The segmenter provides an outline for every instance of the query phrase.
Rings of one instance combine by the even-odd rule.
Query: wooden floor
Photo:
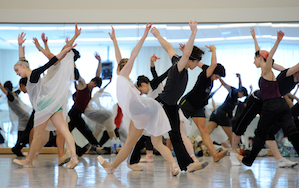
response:
[[[154,163],[140,164],[145,171],[134,172],[127,168],[126,161],[122,163],[113,175],[107,173],[99,164],[96,159],[97,155],[85,155],[79,158],[79,165],[74,169],[66,169],[64,166],[60,167],[57,166],[57,154],[42,154],[34,161],[33,168],[22,168],[12,162],[16,155],[0,154],[0,188],[27,187],[68,187],[72,188],[79,187],[103,187],[107,188],[120,187],[131,187],[135,188],[158,187],[182,188],[197,187],[203,188],[250,187],[259,187],[263,188],[272,187],[279,187],[284,188],[299,187],[299,166],[292,169],[277,168],[276,162],[273,157],[268,157],[258,158],[252,167],[238,166],[240,167],[232,167],[228,156],[217,163],[213,162],[211,157],[198,158],[200,160],[206,160],[210,163],[205,169],[192,173],[181,172],[177,178],[170,175],[170,168],[168,163],[160,156],[154,156]],[[103,155],[108,161],[114,159],[116,155]],[[299,161],[299,157],[295,158],[288,158],[293,161]]]

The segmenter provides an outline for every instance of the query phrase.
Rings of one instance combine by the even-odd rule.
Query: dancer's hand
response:
[[[208,46],[206,45],[207,48],[209,48],[209,52],[213,52],[211,51],[216,50],[216,47],[213,45]]]
[[[255,31],[253,27],[251,27],[250,30],[252,37],[253,38],[257,37],[255,35]]]
[[[238,73],[236,73],[236,77],[240,78],[240,74]]]
[[[95,53],[95,58],[100,62],[101,62],[101,58],[99,54],[96,52]]]
[[[78,37],[81,33],[81,27],[79,30],[76,22],[75,27],[75,36],[77,36]]]
[[[109,35],[112,41],[116,39],[115,35],[115,31],[113,27],[114,26],[111,26],[112,29],[112,33],[108,32]]]
[[[45,37],[45,33],[42,33],[41,37],[44,43],[47,43],[48,39],[48,37]]]
[[[179,44],[180,47],[179,48],[183,53],[185,46],[185,45],[186,44]]]
[[[189,25],[192,32],[197,32],[197,21],[191,21],[190,19]]]
[[[157,57],[154,53],[153,57],[152,55],[150,59],[151,59],[151,62],[157,62],[155,61],[162,58]]]
[[[22,33],[18,35],[18,44],[21,45],[24,43],[26,39],[25,38],[26,33],[22,32]]]
[[[285,32],[279,31],[277,33],[277,40],[280,41],[282,40],[285,34],[283,33]]]
[[[151,33],[155,36],[153,37],[157,37],[156,38],[160,36],[160,34],[159,30],[155,27],[154,26],[151,30]]]
[[[34,37],[33,40],[33,42],[37,48],[38,49],[40,50],[40,45],[37,39],[37,38]]]
[[[144,33],[144,36],[147,37],[150,29],[151,29],[152,25],[152,24],[147,23]]]

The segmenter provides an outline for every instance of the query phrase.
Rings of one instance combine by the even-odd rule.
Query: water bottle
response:
[[[294,147],[289,147],[290,155],[290,157],[295,157],[295,152],[296,154]]]
[[[122,147],[121,144],[120,139],[118,137],[116,140],[116,148],[121,148]]]
[[[114,139],[111,139],[111,152],[112,154],[116,154],[116,148],[117,146],[116,139],[112,138]]]

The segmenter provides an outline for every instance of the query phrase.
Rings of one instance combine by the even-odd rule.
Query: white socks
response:
[[[237,153],[230,153],[230,159],[233,166],[240,166],[241,164],[235,155]]]

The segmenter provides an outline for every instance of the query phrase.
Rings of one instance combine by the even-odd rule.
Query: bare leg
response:
[[[74,168],[78,163],[79,162],[76,155],[75,144],[74,139],[70,132],[64,119],[62,113],[62,111],[58,111],[52,115],[51,120],[53,124],[61,134],[62,134],[71,150],[71,157],[72,157],[71,161],[67,163],[67,168]]]
[[[158,137],[151,136],[151,140],[153,145],[160,153],[164,158],[165,159],[171,164],[172,174],[174,176],[178,175],[179,173],[179,169],[169,149],[163,144],[162,140],[162,136],[158,136]]]
[[[171,151],[172,144],[170,139],[167,139],[166,145]]]
[[[183,124],[182,120],[180,123],[180,130],[182,139],[186,149],[188,153],[193,160],[195,162],[199,162],[194,153],[194,150],[190,140],[189,140],[184,131]]]
[[[238,136],[234,133],[233,132],[232,139],[232,143],[231,144],[232,148],[231,152],[233,153],[237,153],[238,144],[240,140],[241,136]]]
[[[47,121],[38,126],[34,127],[34,131],[33,138],[31,143],[29,152],[25,160],[22,160],[14,159],[13,162],[24,167],[31,167],[34,156],[38,150],[39,150],[42,138],[42,136],[44,132],[46,127],[49,120],[47,120]]]
[[[93,134],[96,139],[98,140],[98,138],[102,131],[102,129],[98,129],[97,127],[97,125]]]
[[[65,140],[62,134],[57,130],[56,129],[56,134],[57,134],[56,138],[56,142],[58,153],[58,155],[59,159],[63,157],[64,151],[64,146]]]
[[[108,135],[109,135],[110,139],[117,138],[114,131],[107,131]]]
[[[232,133],[233,135],[232,131],[232,127],[222,126],[222,128],[229,138],[230,142],[231,146],[232,144]]]

